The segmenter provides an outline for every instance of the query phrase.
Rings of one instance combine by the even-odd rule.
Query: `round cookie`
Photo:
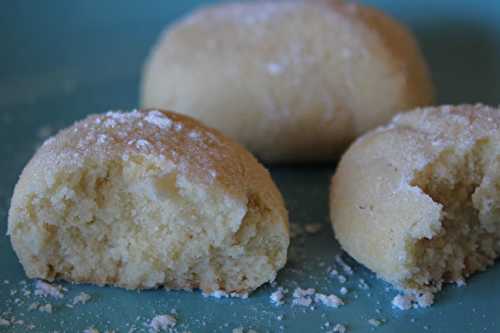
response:
[[[12,244],[28,276],[49,280],[60,279],[82,283],[108,284],[128,288],[199,288],[206,292],[246,293],[275,278],[277,271],[285,265],[289,241],[287,213],[281,195],[268,173],[250,153],[218,132],[188,117],[165,111],[116,112],[89,116],[46,141],[24,169],[16,186],[9,211],[8,230]]]
[[[342,246],[350,255],[386,280],[403,289],[433,292],[440,290],[444,282],[462,283],[466,277],[491,265],[500,253],[500,189],[497,185],[500,181],[500,110],[480,105],[463,105],[420,109],[396,116],[389,125],[370,132],[356,141],[343,156],[332,181],[330,204],[330,214],[336,237]]]
[[[198,10],[166,30],[153,49],[144,67],[141,90],[143,106],[167,108],[192,116],[234,138],[266,161],[287,161],[328,160],[336,157],[352,140],[365,131],[387,122],[396,112],[431,104],[433,100],[432,86],[428,71],[414,38],[402,25],[373,8],[331,0],[295,1],[294,0],[230,3]]]

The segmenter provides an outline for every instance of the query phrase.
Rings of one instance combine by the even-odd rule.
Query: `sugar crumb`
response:
[[[248,297],[248,293],[238,293],[234,292],[232,293],[228,293],[224,291],[220,290],[215,290],[214,292],[208,293],[203,292],[202,295],[205,297],[211,297],[219,299],[224,298],[238,298],[247,299]]]
[[[333,332],[336,333],[345,333],[347,331],[347,327],[345,325],[341,324],[336,324],[333,328]]]
[[[315,293],[315,289],[311,288],[305,289],[300,288],[296,288],[293,293],[293,298],[292,305],[305,306],[307,307],[311,305],[313,300],[312,301],[312,297]]]
[[[294,298],[292,302],[292,305],[304,306],[307,307],[311,305],[312,303],[312,299],[309,297],[300,297],[298,298]]]
[[[423,308],[431,306],[434,302],[434,296],[433,294],[429,292],[427,292],[417,295],[417,298],[416,298],[418,306]]]
[[[172,328],[176,326],[177,322],[176,318],[174,316],[167,314],[163,314],[165,315],[160,315],[156,316],[149,322],[147,326],[150,328],[150,331],[156,333],[156,332],[165,331],[170,328]]]
[[[412,308],[423,308],[428,307],[432,305],[434,301],[434,295],[428,291],[424,293],[415,295],[413,294],[405,294],[403,295],[399,294],[394,297],[391,303],[393,307],[402,310],[408,310]]]
[[[107,128],[114,128],[117,124],[117,123],[114,119],[110,118],[109,118],[105,120],[104,125]]]
[[[271,293],[270,298],[272,303],[276,305],[281,305],[285,302],[283,300],[285,296],[286,290],[281,287],[278,287],[278,288],[275,292]]]
[[[59,299],[63,298],[64,296],[62,292],[63,288],[61,286],[57,285],[52,285],[43,281],[39,280],[38,279],[35,283],[35,295],[38,296],[47,297],[49,296],[54,298]]]
[[[416,299],[411,295],[396,295],[391,302],[393,307],[394,307],[401,310],[407,310],[411,308],[412,306],[412,302]]]
[[[334,294],[327,295],[319,293],[315,295],[315,301],[321,303],[326,306],[336,308],[344,304],[343,300]]]
[[[293,297],[295,298],[314,295],[315,291],[316,290],[312,288],[304,289],[300,288],[296,288],[293,293]]]

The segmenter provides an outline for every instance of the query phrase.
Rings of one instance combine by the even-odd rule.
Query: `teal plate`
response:
[[[397,292],[370,272],[347,257],[355,272],[344,285],[351,291],[345,296],[346,305],[336,309],[316,305],[314,309],[291,305],[290,295],[283,306],[273,306],[268,298],[275,287],[265,285],[245,300],[204,298],[199,292],[167,291],[162,290],[134,292],[113,288],[63,284],[68,290],[62,300],[45,299],[23,293],[33,291],[33,281],[27,280],[5,234],[9,202],[17,177],[37,147],[46,136],[88,114],[114,109],[136,108],[140,69],[149,48],[164,25],[197,5],[200,1],[67,1],[2,2],[0,16],[0,238],[0,317],[18,322],[8,327],[0,325],[0,332],[26,332],[32,324],[32,332],[80,332],[92,326],[101,331],[127,332],[133,327],[139,332],[148,330],[145,325],[154,315],[176,312],[178,331],[207,332],[229,332],[238,327],[264,332],[327,332],[336,323],[346,324],[351,332],[500,332],[500,264],[472,277],[466,287],[447,286],[431,308],[403,311],[392,309],[390,302]],[[407,24],[415,33],[430,64],[441,103],[481,102],[497,105],[500,99],[500,3],[496,1],[406,1],[375,0],[366,2],[381,8]],[[334,265],[334,256],[341,252],[328,223],[328,184],[335,167],[335,163],[312,166],[270,166],[271,171],[286,200],[292,223],[320,223],[324,226],[320,233],[293,239],[290,252],[291,260],[278,277],[277,284],[289,289],[312,287],[323,293],[339,293],[340,283],[328,275],[328,269]],[[91,295],[90,301],[72,308],[66,307],[80,291]],[[52,314],[28,309],[33,302],[53,304]],[[369,324],[368,319],[377,319],[384,323],[377,328]],[[359,286],[360,278],[367,282],[368,290]]]

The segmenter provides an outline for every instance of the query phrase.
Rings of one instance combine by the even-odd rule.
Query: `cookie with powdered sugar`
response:
[[[188,117],[165,111],[145,110],[129,112],[111,112],[87,117],[49,139],[42,145],[23,171],[14,192],[9,213],[8,230],[12,244],[28,276],[47,280],[62,279],[74,282],[118,286],[132,289],[159,287],[182,289],[199,288],[206,292],[246,293],[273,279],[286,262],[289,239],[287,214],[281,195],[268,173],[249,152],[221,134]]]

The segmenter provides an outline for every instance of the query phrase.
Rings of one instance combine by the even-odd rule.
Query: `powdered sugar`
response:
[[[172,120],[165,116],[162,112],[155,110],[151,111],[150,110],[144,120],[149,123],[157,126],[162,129],[167,129],[171,127],[172,125]]]
[[[104,126],[108,128],[114,128],[117,124],[117,123],[114,119],[110,118],[109,118],[104,121]]]
[[[259,6],[244,4],[246,3],[236,3],[217,8],[217,10],[211,11],[209,13],[210,20],[215,20],[228,22],[232,22],[236,24],[242,24],[252,26],[253,29],[257,25],[261,25],[267,23],[278,15],[283,15],[291,10],[299,8],[301,1],[293,1],[277,3],[268,1],[259,3]],[[206,19],[207,16],[197,13],[184,20],[183,24],[194,24]]]
[[[137,139],[139,140],[135,141],[135,145],[139,150],[143,150],[143,151],[151,148],[152,146],[152,145],[149,141],[142,139]]]
[[[200,133],[196,131],[191,131],[188,133],[188,137],[191,139],[199,139],[200,137]]]
[[[108,141],[108,137],[107,136],[103,134],[99,134],[97,137],[97,143],[100,144],[104,144]]]
[[[311,296],[315,294],[315,289],[311,288],[305,289],[300,288],[296,288],[293,293],[293,297],[296,298]]]

